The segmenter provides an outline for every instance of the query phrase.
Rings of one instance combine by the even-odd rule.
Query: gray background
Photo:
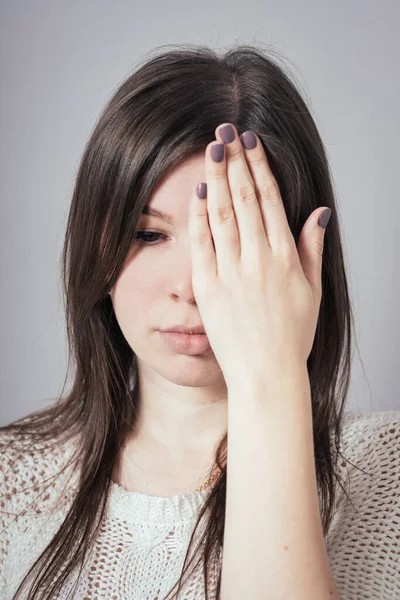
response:
[[[59,270],[59,261],[73,184],[81,153],[95,121],[113,91],[144,54],[161,45],[187,43],[206,44],[222,51],[234,43],[270,45],[286,59],[301,85],[325,143],[337,191],[352,302],[356,320],[356,338],[349,403],[350,408],[362,411],[400,409],[399,318],[399,251],[400,197],[398,190],[400,128],[399,109],[400,4],[399,0],[353,1],[292,0],[220,2],[205,0],[198,4],[185,2],[56,1],[4,0],[0,4],[1,157],[1,218],[0,222],[1,300],[0,420],[2,425],[51,403],[60,391],[67,364],[66,342]]]

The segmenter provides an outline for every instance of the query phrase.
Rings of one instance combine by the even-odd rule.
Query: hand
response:
[[[318,225],[318,220],[327,207],[318,208],[310,214],[302,229],[297,247],[289,226],[280,192],[260,140],[256,137],[256,147],[248,151],[243,147],[236,129],[233,125],[234,140],[224,146],[225,153],[221,162],[213,162],[211,154],[213,142],[208,145],[205,152],[205,165],[207,184],[207,199],[203,200],[194,193],[189,212],[189,233],[191,242],[193,291],[210,344],[227,383],[247,382],[251,377],[259,380],[280,370],[306,364],[314,339],[322,294],[321,274],[323,245],[325,229]],[[220,131],[224,126],[220,125],[215,132],[218,142],[223,143]]]

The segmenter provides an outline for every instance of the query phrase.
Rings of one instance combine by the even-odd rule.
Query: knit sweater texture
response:
[[[347,411],[343,417],[341,452],[348,462],[339,457],[338,468],[350,501],[339,486],[334,516],[326,540],[328,555],[341,600],[400,600],[400,411],[360,412]],[[67,580],[57,598],[61,600],[162,600],[179,578],[194,524],[209,491],[192,492],[165,497],[127,491],[115,482],[111,482],[105,518],[79,575],[79,565]],[[54,477],[74,451],[73,443],[51,446],[36,444],[28,450],[20,440],[10,446],[11,432],[0,432],[0,599],[10,600],[24,576],[55,535],[62,524],[72,503],[78,482],[78,470],[66,471],[58,478]],[[201,562],[184,586],[181,598],[188,600],[201,600],[205,598],[202,566]],[[209,599],[215,599],[216,575],[211,572]],[[29,583],[21,597],[28,600]],[[218,560],[222,561],[222,550]]]

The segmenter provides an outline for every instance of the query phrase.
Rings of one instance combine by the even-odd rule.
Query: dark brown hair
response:
[[[215,138],[215,127],[224,122],[232,122],[240,133],[253,129],[260,138],[281,191],[290,227],[296,242],[303,225],[312,211],[320,206],[331,207],[332,216],[325,235],[322,271],[323,294],[313,347],[307,363],[311,387],[316,468],[322,525],[326,537],[334,513],[336,481],[343,487],[336,468],[341,438],[341,423],[349,385],[353,318],[350,303],[335,196],[325,149],[315,123],[298,87],[285,64],[273,50],[244,45],[233,47],[223,54],[205,46],[175,45],[144,59],[115,91],[95,125],[82,156],[74,187],[61,262],[69,354],[64,390],[72,362],[75,366],[71,388],[67,396],[61,393],[54,404],[1,428],[33,441],[79,440],[73,459],[77,465],[86,465],[80,476],[78,492],[63,523],[34,566],[42,565],[42,577],[32,583],[29,599],[52,599],[75,567],[83,564],[104,517],[113,469],[122,444],[137,415],[137,363],[135,354],[120,330],[108,292],[116,281],[135,237],[139,217],[153,189],[167,172],[189,156],[202,150]],[[226,493],[226,433],[215,454],[215,461],[223,472],[212,488],[201,511],[190,541],[176,596],[192,561],[187,561],[196,529],[207,512],[208,521],[198,549],[196,566],[203,560],[206,595],[209,570],[214,569],[223,543]],[[15,594],[15,600],[32,571],[32,566]],[[220,573],[216,594],[220,597]]]

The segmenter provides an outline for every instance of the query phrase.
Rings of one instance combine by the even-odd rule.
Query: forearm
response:
[[[307,370],[305,367],[292,374],[283,382],[277,379],[238,387],[233,391],[228,389],[228,461],[226,513],[222,569],[221,600],[242,600],[247,597],[256,600],[335,600],[339,598],[329,563],[320,516],[314,457],[310,388]]]

